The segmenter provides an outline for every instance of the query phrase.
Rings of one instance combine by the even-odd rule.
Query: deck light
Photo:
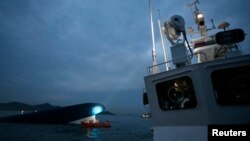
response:
[[[196,16],[197,23],[200,27],[201,26],[205,25],[204,15],[202,13],[198,13]]]

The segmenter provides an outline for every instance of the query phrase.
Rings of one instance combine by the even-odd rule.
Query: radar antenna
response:
[[[200,0],[194,0],[194,2],[190,4],[187,4],[187,6],[191,8],[191,11],[193,6],[195,7],[195,11],[199,11],[198,6],[197,8],[197,4],[201,3],[198,1]]]

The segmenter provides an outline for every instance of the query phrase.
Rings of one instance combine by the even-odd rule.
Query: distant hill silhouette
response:
[[[7,103],[0,103],[0,110],[16,111],[23,111],[21,110],[28,111],[36,111],[34,110],[39,111],[47,110],[57,108],[60,106],[54,106],[48,103],[41,104],[35,105],[31,105],[19,102],[11,102]]]
[[[108,111],[103,111],[105,112],[101,112],[100,115],[117,115]]]

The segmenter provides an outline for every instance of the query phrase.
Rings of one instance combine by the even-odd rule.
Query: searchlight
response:
[[[92,108],[92,114],[95,115],[100,113],[104,110],[102,106],[96,106]]]

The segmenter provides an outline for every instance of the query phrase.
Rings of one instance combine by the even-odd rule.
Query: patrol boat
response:
[[[171,44],[170,51],[171,49],[172,60],[157,64],[155,61],[154,37],[153,40],[153,48],[152,53],[153,61],[153,65],[147,68],[149,75],[144,78],[146,91],[143,95],[145,105],[149,103],[150,111],[152,116],[154,141],[207,141],[208,129],[209,125],[244,125],[250,123],[250,55],[244,55],[239,47],[239,43],[244,41],[245,37],[245,32],[241,29],[236,29],[228,30],[229,23],[225,22],[221,23],[218,27],[221,31],[214,34],[209,35],[208,30],[216,29],[214,25],[212,28],[207,28],[204,15],[198,8],[199,1],[196,0],[188,6],[192,9],[199,37],[188,42],[186,37],[187,33],[193,34],[196,32],[190,27],[186,32],[185,21],[181,15],[174,15],[169,18],[160,29],[161,33],[165,36]],[[152,11],[150,8],[151,28],[152,26]],[[159,70],[163,66],[164,70]]]

